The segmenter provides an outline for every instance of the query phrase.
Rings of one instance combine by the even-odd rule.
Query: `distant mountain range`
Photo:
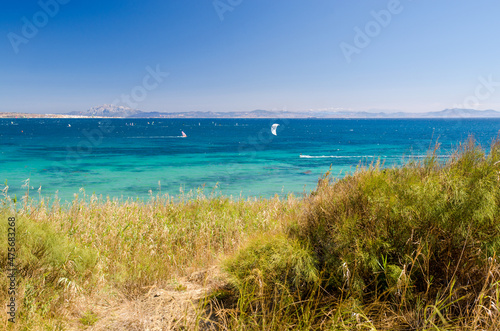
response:
[[[133,109],[128,107],[119,106],[108,104],[104,104],[104,105],[93,107],[85,111],[74,111],[66,114],[68,115],[87,116],[93,117],[91,116],[100,117],[133,117],[138,114],[142,113],[142,111]]]
[[[75,116],[102,117],[131,118],[326,118],[354,118],[358,119],[367,118],[500,118],[500,112],[493,110],[453,109],[447,109],[435,112],[416,113],[396,112],[396,113],[352,111],[301,111],[297,112],[285,111],[279,111],[257,110],[246,112],[222,112],[202,111],[180,112],[146,112],[132,108],[105,104],[101,106],[93,107],[86,111],[80,112],[71,112],[66,114]]]

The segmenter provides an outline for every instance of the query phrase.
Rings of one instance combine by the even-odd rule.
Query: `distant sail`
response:
[[[279,125],[280,124],[273,124],[271,128],[271,130],[272,134],[276,136],[277,135],[276,130]]]
[[[185,131],[181,131],[183,139],[184,137],[188,137],[187,136],[184,132]]]

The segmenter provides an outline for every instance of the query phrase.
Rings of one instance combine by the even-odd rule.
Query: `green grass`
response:
[[[282,235],[268,236],[260,235],[251,241],[231,258],[226,261],[225,266],[226,271],[234,276],[233,281],[237,286],[239,291],[244,295],[251,293],[259,293],[263,295],[276,286],[280,286],[291,287],[291,290],[298,291],[302,288],[306,287],[307,284],[317,282],[318,278],[318,274],[315,263],[310,251],[302,247],[299,242]]]
[[[4,313],[0,318],[1,328],[35,330],[84,328],[98,324],[104,316],[95,305],[99,302],[117,305],[124,301],[141,300],[153,288],[172,288],[180,294],[190,291],[181,280],[195,272],[214,267],[222,272],[222,285],[215,286],[199,308],[196,323],[201,323],[210,306],[215,317],[211,321],[223,329],[280,330],[284,329],[371,330],[492,329],[500,323],[500,269],[497,256],[500,246],[500,142],[494,142],[487,153],[470,139],[447,159],[439,158],[436,150],[423,160],[410,160],[404,167],[384,169],[378,163],[360,168],[353,174],[339,180],[326,173],[311,196],[299,199],[294,197],[235,201],[221,196],[205,197],[202,192],[173,199],[167,196],[153,196],[146,202],[110,200],[86,195],[84,191],[70,204],[61,206],[58,201],[12,201],[6,188],[0,216],[4,220],[15,215],[18,220],[16,236],[18,251],[18,318],[15,326],[9,324]],[[0,304],[7,304],[6,252],[7,236],[0,236],[1,289]],[[0,222],[0,231],[7,233],[7,222]],[[193,329],[201,324],[186,325]]]
[[[98,320],[98,316],[92,311],[87,311],[80,319],[80,323],[86,326],[91,326],[95,324]]]

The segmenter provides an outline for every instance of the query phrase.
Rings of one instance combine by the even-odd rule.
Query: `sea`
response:
[[[20,198],[28,193],[31,198],[55,198],[69,202],[78,197],[95,195],[104,199],[147,200],[154,196],[167,194],[174,198],[203,194],[207,196],[223,195],[234,199],[263,198],[293,194],[297,196],[307,195],[315,189],[319,178],[330,172],[332,176],[340,178],[355,171],[357,167],[379,162],[384,167],[400,166],[410,161],[423,158],[439,144],[439,156],[445,159],[472,135],[486,150],[500,131],[500,119],[157,119],[55,119],[38,119],[0,119],[0,190],[8,186],[8,195]],[[274,135],[272,131],[273,124],[279,124]]]

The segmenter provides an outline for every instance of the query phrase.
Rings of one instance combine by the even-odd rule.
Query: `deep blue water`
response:
[[[23,196],[26,190],[22,186],[26,179],[30,178],[31,196],[38,196],[39,186],[43,196],[54,196],[57,190],[60,199],[69,200],[83,188],[87,194],[95,193],[102,196],[147,199],[150,193],[157,194],[160,190],[173,196],[203,187],[207,195],[217,186],[217,192],[236,197],[285,195],[290,192],[299,194],[313,190],[319,177],[331,168],[333,174],[352,172],[361,163],[367,164],[380,158],[386,166],[399,165],[409,156],[424,156],[437,140],[441,145],[441,153],[447,155],[471,134],[486,148],[500,131],[500,119],[392,120],[241,119],[0,119],[0,181],[8,180],[10,195]],[[279,123],[276,137],[270,133],[272,123]],[[187,138],[181,138],[181,129],[187,134]]]

